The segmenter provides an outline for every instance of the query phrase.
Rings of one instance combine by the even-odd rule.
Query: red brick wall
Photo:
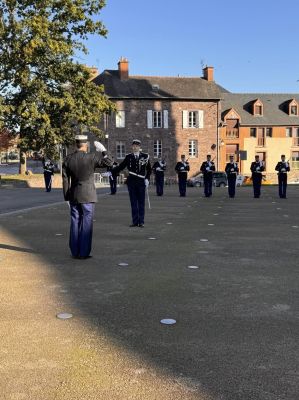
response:
[[[116,141],[122,141],[126,143],[126,152],[130,153],[132,139],[137,138],[142,141],[142,150],[150,154],[152,164],[155,160],[153,156],[154,146],[154,140],[162,139],[162,153],[167,163],[167,176],[175,176],[174,168],[176,163],[180,158],[180,154],[184,154],[189,158],[190,170],[189,176],[196,174],[199,170],[201,163],[206,159],[206,155],[210,153],[217,163],[217,150],[211,150],[211,146],[217,143],[217,102],[207,101],[188,101],[148,100],[121,100],[116,102],[117,110],[126,110],[126,117],[125,128],[115,128],[115,114],[111,115],[108,119],[108,123],[105,128],[105,132],[109,134],[109,150],[116,159]],[[203,128],[183,129],[183,125],[182,110],[203,110],[204,114],[204,121]],[[147,129],[147,110],[168,110],[168,129],[160,128]],[[189,140],[198,140],[198,158],[193,158],[189,157]],[[101,128],[104,129],[103,123]]]

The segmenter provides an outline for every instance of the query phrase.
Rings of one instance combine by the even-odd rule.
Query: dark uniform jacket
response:
[[[97,198],[94,180],[94,172],[96,168],[112,165],[112,160],[108,157],[103,159],[100,153],[87,153],[77,150],[65,158],[62,168],[63,190],[65,200],[74,203],[92,203],[97,202]]]
[[[153,168],[154,173],[160,175],[164,175],[164,171],[166,170],[166,163],[163,161],[159,162],[161,161],[156,161],[153,165],[152,170]]]
[[[49,160],[43,160],[43,168],[44,174],[49,174],[54,175],[54,169],[55,167],[53,163]]]
[[[265,170],[264,165],[263,167],[262,162],[255,162],[255,161],[251,163],[251,165],[250,169],[252,173],[252,176],[256,176],[258,175]]]
[[[186,175],[186,177],[189,170],[190,170],[189,163],[185,161],[185,162],[180,161],[178,162],[177,163],[175,169],[179,176],[180,175]]]
[[[230,162],[226,164],[225,171],[228,176],[230,176],[232,174],[237,175],[239,172],[238,164],[234,162],[232,163],[231,164]]]
[[[122,170],[127,168],[129,172],[129,175],[127,183],[132,182],[136,182],[136,183],[144,181],[144,179],[150,179],[151,171],[151,167],[149,157],[147,153],[140,152],[139,157],[135,157],[134,153],[127,154],[123,161],[117,166],[113,170],[113,177]]]
[[[285,161],[286,162],[279,161],[281,162],[278,162],[275,168],[276,171],[278,171],[278,174],[282,174],[286,173],[290,171],[289,163]]]
[[[215,166],[213,161],[206,161],[202,163],[200,170],[204,175],[207,174],[212,174],[215,170]]]

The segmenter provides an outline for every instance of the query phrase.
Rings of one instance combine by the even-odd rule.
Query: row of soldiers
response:
[[[65,200],[69,202],[71,217],[70,239],[69,243],[71,251],[73,257],[82,259],[89,258],[91,249],[94,206],[97,199],[94,181],[94,172],[96,168],[108,168],[106,174],[109,178],[111,186],[111,194],[115,194],[117,177],[121,170],[128,169],[127,185],[130,199],[132,220],[130,227],[144,228],[145,195],[148,191],[150,176],[153,169],[156,176],[156,189],[158,197],[163,195],[164,175],[166,164],[164,160],[159,160],[151,167],[149,155],[141,151],[141,141],[135,138],[132,143],[132,152],[127,155],[119,165],[108,155],[105,147],[100,142],[94,141],[97,153],[88,153],[87,136],[83,135],[76,135],[76,151],[65,158],[62,168],[63,190]],[[203,173],[205,196],[210,197],[212,193],[213,174],[215,170],[215,166],[209,154],[206,161],[202,163],[200,170]],[[188,161],[183,154],[180,161],[176,165],[175,169],[178,175],[178,180],[180,196],[184,197],[186,193],[187,174],[190,169]],[[260,197],[260,188],[264,166],[257,155],[255,160],[251,165],[252,177],[254,189],[254,197]],[[232,155],[225,169],[228,179],[228,189],[230,198],[235,196],[236,177],[239,172],[238,166]],[[280,197],[285,198],[286,194],[287,173],[290,169],[283,155],[276,168],[279,178],[279,191]],[[44,165],[48,172],[50,166]],[[46,183],[49,189],[49,182],[47,178]]]

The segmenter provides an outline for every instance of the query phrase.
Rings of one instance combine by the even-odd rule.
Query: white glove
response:
[[[145,179],[145,186],[148,187],[149,185],[149,180],[147,179]]]
[[[260,167],[258,167],[257,166],[256,171],[260,171]]]
[[[96,146],[96,151],[100,152],[104,152],[107,151],[103,144],[97,141],[95,141],[94,144],[95,148]]]
[[[180,170],[184,170],[184,167],[180,167]]]
[[[109,177],[113,174],[109,171],[108,172],[104,172],[100,174],[104,177]]]
[[[207,166],[206,171],[210,171],[210,167],[208,167]]]
[[[286,172],[286,170],[287,169],[283,168],[282,167],[281,172]]]

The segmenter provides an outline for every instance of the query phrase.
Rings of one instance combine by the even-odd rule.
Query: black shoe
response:
[[[132,224],[130,225],[128,226],[130,227],[138,227],[138,224]]]
[[[77,258],[81,260],[85,259],[89,259],[93,257],[90,255],[87,256],[78,256]]]
[[[144,228],[144,224],[139,224],[138,227],[143,228]]]

